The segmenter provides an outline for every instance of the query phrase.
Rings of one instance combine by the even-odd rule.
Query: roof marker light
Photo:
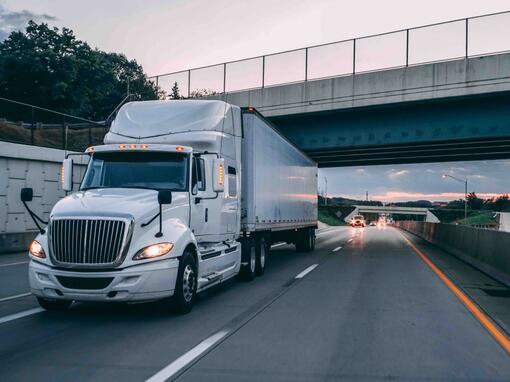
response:
[[[92,147],[89,147],[84,151],[88,153],[90,152],[94,152],[95,151],[95,147],[91,146]]]
[[[140,147],[143,149],[148,149],[149,147],[150,146],[146,144],[142,144]]]
[[[136,149],[137,147],[138,146],[134,144],[130,144],[129,147],[131,149]]]
[[[176,146],[176,150],[179,151],[183,151],[184,149],[184,147],[182,146]]]
[[[119,147],[119,149],[125,149],[126,146],[123,144],[121,144],[117,147]]]
[[[247,111],[251,113],[255,112],[255,108],[250,106],[247,110],[249,110]]]

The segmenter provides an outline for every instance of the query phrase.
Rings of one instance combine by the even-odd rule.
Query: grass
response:
[[[319,207],[318,214],[318,220],[328,225],[333,226],[340,226],[347,225],[343,219],[337,217],[332,209],[328,208],[323,208]]]
[[[459,224],[466,225],[496,225],[497,223],[496,219],[493,217],[494,213],[486,213],[483,212],[470,216],[466,219],[459,220]]]

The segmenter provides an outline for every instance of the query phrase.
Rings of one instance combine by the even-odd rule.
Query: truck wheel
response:
[[[299,252],[308,252],[313,250],[315,245],[314,246],[314,241],[315,235],[313,229],[309,228],[305,228],[298,231],[297,234],[298,236],[296,240],[296,250]]]
[[[264,274],[265,268],[266,263],[269,250],[266,240],[262,237],[263,238],[259,238],[256,242],[256,267],[255,272],[257,276],[260,276]]]
[[[310,228],[311,242],[311,247],[310,251],[314,251],[316,246],[316,235],[315,230],[314,228]]]
[[[254,240],[250,238],[243,240],[242,247],[242,262],[246,262],[246,265],[242,265],[241,274],[242,278],[246,281],[250,281],[254,279],[256,270],[256,263],[257,257],[255,245]]]
[[[195,301],[197,284],[197,271],[195,262],[193,256],[190,251],[186,250],[180,260],[174,295],[172,299],[173,307],[178,314],[185,314],[191,311]]]
[[[71,300],[48,300],[37,296],[37,300],[40,306],[44,309],[48,311],[63,311],[69,308],[71,305],[73,301]]]

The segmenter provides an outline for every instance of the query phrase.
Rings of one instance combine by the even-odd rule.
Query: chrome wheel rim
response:
[[[260,257],[260,265],[262,269],[265,267],[266,252],[266,248],[265,243],[263,243],[261,244]]]
[[[255,272],[256,262],[256,256],[255,249],[256,248],[252,247],[250,253],[250,268],[251,272]]]
[[[185,268],[183,274],[183,296],[186,301],[186,302],[190,302],[192,300],[194,292],[196,281],[195,275],[193,270],[191,266],[188,264]]]

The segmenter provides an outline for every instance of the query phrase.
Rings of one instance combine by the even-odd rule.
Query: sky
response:
[[[78,38],[101,50],[124,53],[129,58],[137,60],[150,76],[318,44],[465,17],[510,10],[510,2],[506,0],[477,1],[473,0],[388,0],[384,1],[362,0],[355,1],[329,0],[71,0],[0,0],[0,41],[12,30],[23,29],[29,19],[59,27],[65,26],[71,28]],[[470,190],[489,195],[510,192],[509,161],[475,162],[324,169],[320,169],[319,188],[324,189],[325,177],[328,183],[328,195],[364,198],[367,189],[371,199],[388,201],[426,199],[433,200],[449,200],[462,197],[463,185],[450,179],[442,179],[440,174],[447,172],[469,180]]]

